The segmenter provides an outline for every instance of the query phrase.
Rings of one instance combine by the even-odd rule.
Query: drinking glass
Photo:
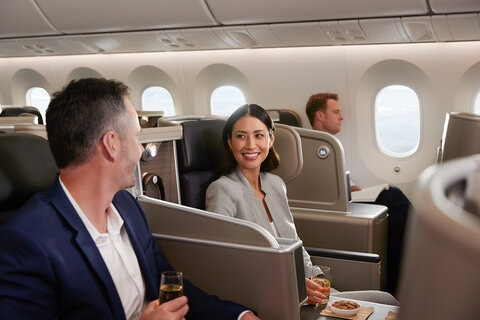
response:
[[[323,299],[321,304],[326,304],[329,300],[331,285],[332,278],[331,274],[330,267],[326,266],[317,266],[321,269],[322,273],[316,275],[312,275],[311,280],[318,284],[322,287],[320,291],[325,295],[325,298]]]
[[[160,290],[159,295],[160,303],[166,302],[181,296],[183,295],[183,276],[182,272],[174,271],[166,271],[161,273]]]

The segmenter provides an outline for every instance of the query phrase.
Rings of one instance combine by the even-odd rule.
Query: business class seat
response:
[[[301,242],[287,239],[276,239],[267,231],[254,223],[185,206],[140,195],[138,199],[147,216],[149,225],[160,248],[174,268],[183,272],[185,277],[204,290],[221,298],[238,302],[256,311],[261,319],[270,320],[285,319],[300,320],[300,307],[306,296]]]
[[[4,107],[0,113],[0,117],[14,117],[26,115],[33,115],[37,117],[36,119],[36,123],[40,124],[44,124],[42,115],[38,109],[38,108],[31,106],[26,106],[22,107]]]
[[[273,121],[277,123],[286,124],[291,126],[300,127],[301,127],[301,119],[299,115],[294,110],[290,109],[283,108],[281,109],[277,109],[271,108],[273,109],[268,109],[266,110]]]
[[[226,120],[218,118],[210,119],[197,118],[181,122],[183,130],[183,139],[177,141],[177,154],[178,156],[181,203],[188,206],[201,209],[205,209],[205,195],[208,185],[217,177],[218,171],[225,156],[222,135]],[[276,135],[275,146],[284,146],[290,150],[282,156],[282,161],[289,165],[280,166],[275,173],[280,176],[286,181],[290,180],[300,173],[303,161],[300,142],[297,134],[291,129],[281,125],[276,127]]]
[[[298,233],[308,251],[313,255],[312,260],[317,264],[328,264],[342,277],[337,277],[334,286],[340,290],[382,289],[386,282],[386,264],[388,212],[386,207],[374,204],[356,203],[350,201],[349,182],[348,172],[346,168],[343,147],[340,141],[332,135],[324,132],[309,129],[293,127],[300,137],[303,156],[303,166],[301,172],[293,179],[286,182],[289,202],[295,221]],[[317,256],[314,248],[360,252],[380,256],[380,263],[376,264],[370,260],[347,261]],[[290,151],[279,144],[276,148],[281,157]]]
[[[205,193],[209,183],[215,178],[223,153],[222,135],[225,119],[218,118],[190,117],[176,117],[170,121],[181,124],[183,139],[176,140],[176,153],[178,157],[178,171],[181,194],[181,204],[155,199],[143,195],[142,189],[134,191],[146,214],[151,229],[160,247],[175,268],[182,271],[188,279],[203,289],[222,298],[239,302],[257,311],[262,319],[300,319],[300,305],[306,298],[303,262],[301,241],[286,239],[276,239],[267,231],[254,223],[204,211]],[[137,183],[136,188],[142,188],[141,183]]]
[[[409,217],[404,263],[400,280],[399,299],[402,305],[399,315],[400,320],[421,319],[480,319],[480,307],[478,303],[480,290],[480,154],[444,161],[441,165],[432,165],[421,173],[415,186],[412,199],[413,209]]]
[[[441,163],[448,160],[475,154],[480,153],[480,144],[477,139],[480,135],[480,115],[474,113],[460,112],[451,112],[446,114],[442,136],[441,143],[438,149],[437,158],[437,163]]]
[[[54,180],[58,171],[47,140],[39,136],[26,133],[0,133],[0,224],[6,220],[29,198],[35,193],[49,188],[51,184]]]
[[[222,139],[222,133],[225,123],[224,119],[213,119],[181,117],[174,120],[180,121],[183,128],[183,138],[177,141],[177,151],[179,167],[179,176],[181,195],[181,204],[204,210],[205,192],[208,185],[215,177],[223,156],[224,149]],[[336,282],[335,287],[340,290],[352,290],[379,289],[381,281],[379,270],[381,264],[380,255],[373,251],[363,250],[330,248],[323,245],[318,241],[308,247],[313,259],[321,263],[326,263],[335,267]],[[276,123],[276,132],[275,147],[280,156],[280,167],[273,172],[281,177],[287,184],[301,174],[304,160],[302,149],[301,137],[292,126]],[[322,238],[321,233],[325,232],[322,224],[312,221],[314,228],[312,236]],[[338,242],[344,241],[335,234],[329,241]],[[353,232],[357,234],[362,232],[353,228]],[[292,192],[289,187],[288,194]],[[324,225],[329,225],[327,220]]]
[[[222,134],[226,121],[223,119],[212,119],[194,118],[191,120],[185,120],[180,123],[182,127],[183,139],[176,141],[177,150],[181,204],[200,209],[205,209],[205,195],[208,185],[215,179],[221,164],[224,157],[224,149],[222,139]]]

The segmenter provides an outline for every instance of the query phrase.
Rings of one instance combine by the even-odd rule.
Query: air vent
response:
[[[55,54],[55,51],[42,45],[36,44],[30,45],[32,44],[27,44],[29,45],[23,45],[23,49],[24,48],[28,50],[37,55],[46,55]]]

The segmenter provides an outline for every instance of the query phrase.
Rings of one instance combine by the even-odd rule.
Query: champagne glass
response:
[[[331,273],[330,267],[326,266],[318,266],[322,272],[322,273],[315,275],[312,274],[311,279],[313,281],[318,284],[323,288],[319,291],[325,295],[325,298],[323,299],[321,304],[325,304],[329,301],[331,285],[332,278]],[[317,269],[315,265],[313,269],[313,270]]]
[[[161,303],[167,302],[183,295],[183,276],[182,272],[174,271],[164,271],[161,275],[160,287],[159,298]]]

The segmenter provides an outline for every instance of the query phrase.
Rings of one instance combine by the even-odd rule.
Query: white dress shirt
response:
[[[60,179],[61,184],[67,196],[77,212],[97,246],[109,271],[121,300],[127,319],[132,320],[139,319],[145,305],[145,286],[136,256],[124,226],[123,220],[114,206],[111,203],[107,213],[107,233],[100,233],[92,224],[76,202]]]

